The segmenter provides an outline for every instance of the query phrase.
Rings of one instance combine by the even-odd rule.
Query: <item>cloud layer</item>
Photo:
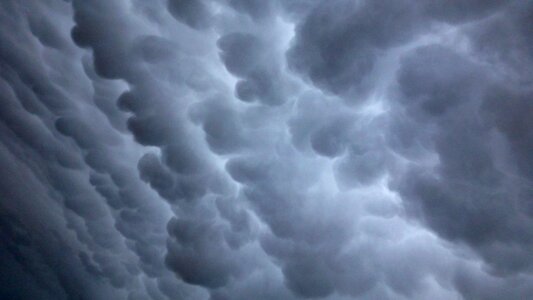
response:
[[[0,240],[0,299],[212,299],[527,299],[533,297],[533,83],[532,1],[458,1],[166,0],[29,0],[0,2]]]

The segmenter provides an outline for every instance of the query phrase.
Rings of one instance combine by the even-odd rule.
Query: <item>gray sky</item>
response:
[[[533,299],[533,0],[469,0],[271,0],[2,0],[0,4],[0,299],[248,300],[347,299]]]

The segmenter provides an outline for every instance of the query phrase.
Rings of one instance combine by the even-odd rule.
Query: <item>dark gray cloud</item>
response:
[[[418,7],[407,1],[383,1],[379,2],[369,1],[354,2],[350,1],[333,1],[317,5],[313,9],[297,27],[297,33],[292,47],[288,53],[288,60],[291,67],[301,73],[319,87],[334,93],[344,93],[348,91],[364,92],[374,83],[365,80],[374,67],[376,61],[388,48],[397,46],[408,41],[425,26]]]
[[[438,46],[429,46],[417,50],[403,60],[398,77],[399,86],[405,102],[401,103],[410,118],[416,119],[416,128],[410,128],[411,135],[418,136],[429,141],[427,150],[437,154],[431,163],[413,163],[399,183],[399,189],[408,201],[413,201],[416,209],[420,209],[424,220],[439,233],[452,240],[461,240],[475,248],[497,272],[531,272],[529,250],[531,246],[531,215],[526,203],[531,196],[530,151],[524,150],[531,148],[531,124],[526,114],[532,110],[528,102],[531,90],[518,88],[510,89],[515,83],[494,78],[483,65],[476,63],[471,59],[452,50]],[[393,136],[406,128],[392,128]],[[425,80],[428,78],[439,78],[437,82]]]
[[[207,5],[201,0],[169,0],[168,3],[168,9],[171,14],[178,20],[189,26],[194,29],[205,29],[211,25],[212,16],[210,16],[209,9]]]
[[[248,15],[254,19],[262,20],[268,16],[272,13],[273,7],[275,2],[268,2],[257,0],[228,0],[229,5],[237,11]]]
[[[532,297],[533,243],[533,138],[531,1],[344,1],[139,0],[5,1],[0,4],[0,213],[0,264],[0,298],[12,299],[332,299],[525,299]]]
[[[286,95],[285,90],[287,89],[286,84],[282,82],[280,77],[283,76],[280,69],[279,63],[272,63],[277,60],[274,52],[266,46],[270,41],[264,40],[260,37],[249,33],[235,32],[223,36],[216,42],[221,51],[221,58],[225,65],[228,71],[241,79],[235,84],[235,95],[240,99],[246,102],[251,102],[256,100],[269,105],[278,105],[286,101]]]

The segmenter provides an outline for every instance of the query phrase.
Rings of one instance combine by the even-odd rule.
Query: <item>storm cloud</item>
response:
[[[0,4],[0,299],[207,299],[530,299],[533,295],[533,2],[528,0],[499,1],[199,0],[23,0],[4,0]]]

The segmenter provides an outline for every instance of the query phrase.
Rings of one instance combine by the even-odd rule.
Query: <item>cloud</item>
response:
[[[178,20],[186,24],[194,29],[205,29],[211,25],[210,21],[212,17],[210,15],[208,6],[204,2],[200,0],[172,0],[168,2],[168,8],[170,13]]]
[[[533,148],[531,52],[530,1],[311,1],[160,0],[150,2],[135,0],[54,0],[19,2],[7,0],[0,4],[0,235],[0,262],[7,267],[0,272],[0,297],[51,299],[422,299],[521,299],[531,297],[533,222],[532,190]]]
[[[425,19],[420,15],[419,8],[408,1],[389,1],[377,3],[370,1],[355,2],[351,1],[333,1],[329,3],[316,5],[310,13],[297,27],[295,39],[293,45],[287,54],[289,65],[320,88],[332,93],[341,94],[349,91],[363,92],[370,87],[371,83],[365,80],[374,67],[378,57],[391,47],[398,46],[414,37],[420,31]],[[386,22],[376,22],[376,18],[388,21]]]
[[[527,183],[530,179],[522,166],[528,166],[530,159],[523,149],[530,141],[527,117],[510,107],[521,107],[520,111],[526,112],[530,110],[525,99],[530,92],[517,89],[512,92],[507,85],[513,86],[512,82],[501,82],[489,75],[484,66],[474,63],[471,59],[445,48],[429,46],[421,49],[404,59],[398,77],[399,87],[406,100],[405,107],[410,117],[417,120],[418,128],[432,128],[428,131],[411,128],[411,134],[423,136],[428,135],[430,150],[436,154],[436,162],[428,164],[413,163],[399,183],[399,189],[407,201],[413,201],[427,223],[440,234],[447,238],[466,242],[478,251],[497,272],[529,272],[529,255],[525,249],[530,247],[529,231],[531,224],[528,209],[523,205],[531,191]],[[440,78],[437,82],[426,82],[425,78]],[[520,142],[509,135],[521,135]],[[512,240],[514,245],[510,247],[507,243]],[[503,118],[508,125],[501,124]],[[405,129],[397,128],[393,133]],[[520,263],[515,259],[521,256]]]
[[[270,105],[279,105],[283,103],[286,96],[284,92],[287,88],[280,78],[282,74],[278,64],[271,64],[272,60],[277,60],[274,52],[266,46],[267,41],[250,33],[244,33],[238,32],[228,34],[221,37],[217,42],[217,44],[221,51],[221,58],[229,72],[240,78],[235,87],[235,95],[240,99],[246,102],[250,102],[257,100]]]

